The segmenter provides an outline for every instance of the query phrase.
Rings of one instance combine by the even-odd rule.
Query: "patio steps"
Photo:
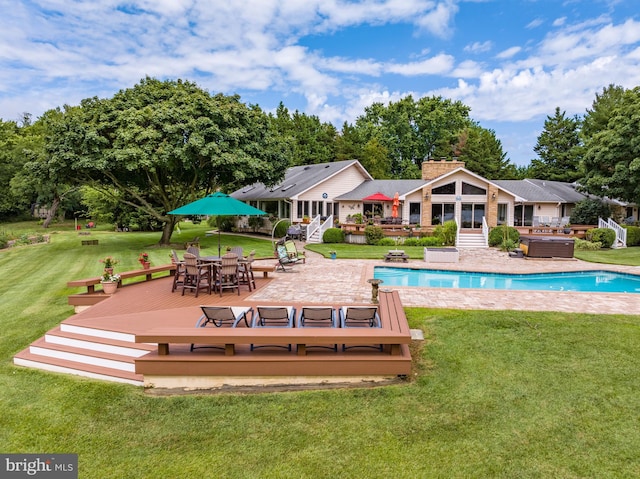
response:
[[[43,337],[33,342],[29,347],[14,357],[14,364],[22,366],[70,374],[74,374],[98,379],[131,384],[139,386],[143,386],[143,375],[135,373],[135,359],[156,349],[156,345],[137,344],[125,337],[114,337],[112,332],[89,328],[81,328],[82,332],[72,326],[64,324],[50,331]],[[64,331],[69,328],[73,331]]]
[[[485,241],[482,233],[477,234],[469,233],[461,233],[459,236],[458,242],[456,246],[459,248],[486,248],[488,247]]]

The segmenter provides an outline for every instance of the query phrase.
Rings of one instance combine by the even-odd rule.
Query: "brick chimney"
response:
[[[431,180],[456,169],[461,167],[465,167],[465,163],[462,161],[458,161],[455,156],[454,159],[450,160],[443,158],[439,160],[431,159],[427,160],[422,163],[422,180]]]

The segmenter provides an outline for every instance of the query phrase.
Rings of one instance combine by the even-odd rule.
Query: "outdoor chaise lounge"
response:
[[[248,316],[252,313],[252,308],[248,307],[222,306],[200,306],[203,313],[196,323],[196,327],[205,327],[210,324],[216,327],[228,326],[231,327],[236,327],[238,323],[244,320],[245,326],[249,327],[248,320]],[[225,349],[224,347],[218,346],[201,346],[197,347],[191,344],[190,350],[201,348]]]
[[[251,326],[254,328],[291,328],[294,326],[295,308],[288,306],[257,306],[253,314]],[[259,346],[255,346],[251,343],[251,350],[263,347],[274,347],[269,345]],[[291,344],[285,345],[275,345],[275,347],[284,347],[291,351]]]
[[[297,322],[297,327],[301,328],[308,327],[325,327],[334,328],[338,326],[334,309],[329,306],[305,306],[300,309],[300,312]],[[337,351],[338,347],[336,343],[332,346],[314,346],[306,345],[307,348],[311,347],[326,348]]]
[[[343,328],[364,327],[381,328],[381,323],[378,312],[377,307],[373,306],[349,306],[340,308],[340,326]],[[373,348],[382,350],[382,345],[370,346],[354,346],[348,347],[343,345],[342,349],[343,351],[354,348],[363,347]]]

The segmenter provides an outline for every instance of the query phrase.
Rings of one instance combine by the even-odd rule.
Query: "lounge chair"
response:
[[[294,265],[301,260],[298,258],[291,258],[288,254],[284,245],[276,245],[276,249],[278,257],[278,264],[277,269],[281,269],[283,271],[288,271],[286,267],[290,265]]]
[[[381,328],[381,323],[377,308],[374,306],[348,306],[340,309],[340,326],[343,328],[362,327]],[[373,346],[364,345],[360,346],[352,346],[348,347],[343,344],[342,350],[344,351],[348,349],[365,347],[366,348],[374,348],[382,351],[383,347],[382,344]]]
[[[301,328],[308,327],[337,327],[336,315],[334,309],[329,306],[305,306],[300,309],[300,313],[297,322],[297,327]],[[313,347],[338,350],[338,345],[334,344],[333,346],[307,345],[306,348]]]
[[[196,327],[205,327],[210,324],[216,327],[221,327],[225,325],[235,328],[243,319],[246,327],[248,327],[248,317],[253,309],[249,307],[240,307],[226,306],[222,307],[216,306],[200,306],[203,313],[196,323]],[[191,344],[191,351],[200,348],[226,349],[224,347],[218,346],[201,346],[197,347]]]
[[[292,328],[294,324],[295,312],[295,308],[288,306],[257,306],[253,313],[252,322],[251,326],[255,328]],[[250,348],[253,352],[254,349],[265,347],[283,347],[291,351],[291,344],[286,345],[267,345],[255,346],[251,344]]]
[[[289,257],[293,259],[293,258],[300,259],[304,264],[306,260],[305,253],[298,251],[295,242],[291,240],[284,241],[285,248]]]

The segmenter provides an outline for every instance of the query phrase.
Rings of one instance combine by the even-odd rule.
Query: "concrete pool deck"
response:
[[[611,314],[640,314],[640,294],[626,293],[591,293],[528,291],[513,291],[404,287],[393,286],[387,289],[398,290],[404,306],[418,306],[435,308],[544,311],[575,312]],[[382,260],[330,260],[307,250],[306,264],[296,265],[288,272],[275,273],[275,280],[251,295],[251,301],[282,301],[290,298],[297,302],[320,303],[326,302],[341,303],[352,303],[371,302],[371,286],[366,280],[373,277],[374,266],[390,266]],[[461,249],[458,263],[428,263],[421,260],[414,260],[393,266],[407,267],[509,273],[524,273],[604,270],[640,274],[640,267],[589,263],[574,259],[534,259],[510,258],[507,253],[491,249]],[[379,288],[386,289],[383,283]]]

